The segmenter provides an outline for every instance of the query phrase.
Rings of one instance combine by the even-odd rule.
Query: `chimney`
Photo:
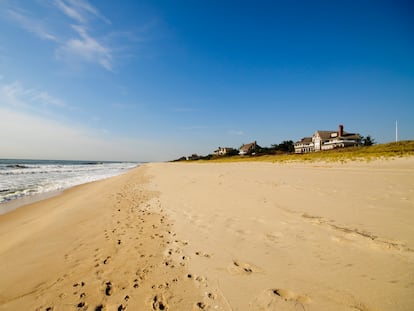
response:
[[[341,137],[343,136],[343,128],[344,128],[342,124],[340,124],[338,128],[338,136]]]

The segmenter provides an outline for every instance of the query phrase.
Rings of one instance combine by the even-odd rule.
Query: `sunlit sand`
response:
[[[146,164],[123,175],[73,188],[58,196],[17,209],[0,217],[0,310],[301,310],[412,310],[414,303],[414,157],[342,164],[328,163],[162,163]]]

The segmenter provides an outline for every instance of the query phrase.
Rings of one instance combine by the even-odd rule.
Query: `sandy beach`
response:
[[[391,160],[378,160],[369,162],[331,163],[154,163],[146,164],[123,175],[73,188],[56,197],[25,206],[0,216],[0,310],[235,310],[414,310],[414,157]]]

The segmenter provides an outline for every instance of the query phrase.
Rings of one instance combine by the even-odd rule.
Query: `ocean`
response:
[[[139,165],[141,163],[125,162],[75,161],[47,160],[30,160],[0,159],[0,205],[22,198],[44,194],[63,190],[77,185],[110,177],[121,174]]]

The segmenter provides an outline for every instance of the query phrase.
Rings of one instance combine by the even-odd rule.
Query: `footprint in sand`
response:
[[[165,302],[162,296],[155,295],[152,300],[152,310],[168,310],[168,306]]]
[[[197,302],[194,308],[194,310],[203,310],[207,309],[207,305],[205,303],[201,302]]]
[[[118,306],[117,311],[121,311],[126,310],[126,306],[125,306],[122,304]]]
[[[79,302],[77,305],[77,309],[80,310],[87,310],[88,307],[87,306],[85,302]]]
[[[110,296],[111,295],[113,290],[112,291],[112,286],[111,281],[110,283],[109,281],[105,283],[106,287],[105,288],[105,294],[106,296]]]
[[[206,258],[210,258],[211,256],[211,255],[207,253],[203,253],[199,251],[195,252],[196,257],[197,256],[201,256]]]
[[[78,283],[74,283],[73,286],[74,287],[76,287],[81,286],[81,287],[85,286],[85,282],[81,281],[83,282]]]
[[[271,311],[275,310],[298,311],[305,311],[307,304],[311,303],[311,299],[305,295],[299,295],[290,290],[284,289],[274,288],[276,289],[270,289],[265,291],[253,300],[250,304],[250,311],[257,311],[262,310]]]
[[[259,268],[253,265],[246,263],[241,262],[237,260],[233,260],[233,262],[229,265],[228,270],[231,274],[249,275],[253,273],[254,272],[259,272],[260,270]]]

